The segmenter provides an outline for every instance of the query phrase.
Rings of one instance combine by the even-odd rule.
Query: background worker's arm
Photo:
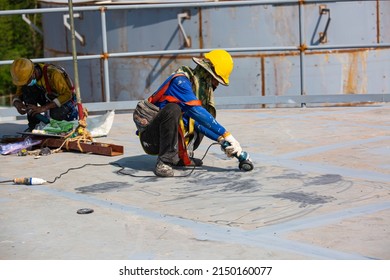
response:
[[[48,70],[48,78],[50,86],[51,92],[48,93],[48,95],[52,101],[46,104],[41,106],[29,105],[27,107],[27,111],[30,115],[34,116],[36,114],[45,112],[49,110],[57,107],[61,107],[61,106],[72,98],[73,93],[66,80],[62,73],[55,69],[51,70]],[[43,78],[40,80],[44,80],[44,76]]]
[[[16,92],[13,98],[13,105],[17,110],[19,113],[19,114],[23,115],[27,113],[27,109],[26,105],[22,102],[21,98],[22,94],[22,91],[20,86],[18,86],[16,90]]]
[[[23,115],[27,113],[27,108],[25,104],[20,100],[14,100],[13,104],[14,106],[17,110],[19,114]]]
[[[57,105],[55,102],[51,102],[41,106],[32,105],[30,104],[26,106],[27,113],[32,116],[36,115],[37,114],[45,112],[49,110],[57,107]]]
[[[42,106],[38,106],[29,104],[26,105],[21,99],[22,94],[22,90],[21,87],[17,87],[17,89],[15,95],[13,99],[13,104],[14,106],[21,115],[23,115],[27,113],[32,116],[36,115],[36,114],[44,112],[53,108],[57,107],[56,103],[55,102],[51,102],[47,104]]]

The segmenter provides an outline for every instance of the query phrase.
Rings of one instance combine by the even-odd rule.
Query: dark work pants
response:
[[[168,103],[165,107],[161,109],[154,119],[140,135],[141,144],[146,152],[149,154],[156,154],[161,161],[168,164],[177,164],[179,160],[178,153],[178,131],[179,121],[182,113],[179,105],[172,103]]]

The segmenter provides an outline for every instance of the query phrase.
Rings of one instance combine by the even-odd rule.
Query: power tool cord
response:
[[[83,168],[87,166],[103,166],[112,165],[116,166],[120,168],[116,173],[116,174],[123,175],[140,178],[157,177],[154,175],[136,175],[128,173],[122,172],[127,168],[115,162],[110,162],[112,163],[100,163],[102,164],[96,163],[88,163],[83,165],[79,167],[73,167],[68,169],[64,172],[57,176],[51,181],[47,181],[47,183],[51,184],[55,182],[63,176],[73,170],[78,170]],[[184,175],[173,176],[177,178],[180,177],[187,177],[191,175],[193,173],[197,166],[193,166],[190,171],[190,172]],[[207,154],[212,145],[216,145],[219,143],[213,143],[209,145],[201,159],[203,161]],[[4,182],[8,182],[11,180],[6,180],[8,181],[4,181]],[[169,177],[167,178],[171,178],[173,177]]]

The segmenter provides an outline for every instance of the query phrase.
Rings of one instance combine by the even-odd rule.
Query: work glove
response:
[[[242,149],[238,141],[230,134],[218,142],[223,143],[223,141],[225,141],[229,142],[230,146],[226,147],[224,150],[225,154],[229,157],[234,157],[235,155],[239,156],[242,152]]]

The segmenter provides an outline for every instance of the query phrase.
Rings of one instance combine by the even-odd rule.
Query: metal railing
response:
[[[212,50],[211,48],[149,51],[123,52],[108,53],[108,46],[106,24],[106,11],[111,10],[167,9],[174,8],[186,8],[226,7],[258,5],[277,5],[286,4],[297,5],[299,9],[299,31],[300,37],[298,46],[264,47],[245,47],[223,48],[231,53],[244,52],[279,52],[294,51],[299,53],[300,63],[300,96],[258,96],[238,99],[226,97],[222,98],[224,104],[229,105],[250,103],[251,104],[266,104],[289,103],[293,102],[302,104],[309,103],[325,103],[329,102],[333,103],[354,102],[390,102],[390,93],[382,94],[336,95],[307,95],[305,88],[305,54],[309,51],[350,49],[375,49],[390,48],[390,43],[379,43],[354,45],[307,45],[304,38],[304,32],[303,28],[304,22],[304,5],[309,4],[314,4],[338,2],[355,2],[351,0],[326,0],[322,1],[314,0],[307,0],[303,1],[299,0],[255,0],[251,1],[226,1],[204,2],[178,3],[152,4],[108,5],[78,6],[73,7],[73,12],[92,11],[100,12],[102,39],[102,53],[90,55],[78,55],[76,59],[80,60],[103,59],[105,102],[87,103],[89,111],[96,111],[116,109],[130,109],[135,107],[137,101],[119,102],[112,102],[110,96],[110,89],[109,68],[108,59],[112,58],[144,56],[194,54],[204,53]],[[39,14],[58,12],[68,12],[68,7],[58,7],[56,8],[47,8],[0,11],[0,16],[14,15]],[[33,58],[33,62],[41,62],[72,61],[72,56]],[[8,110],[0,110],[0,116],[10,116],[16,114],[15,110]],[[2,60],[0,65],[7,65],[11,64],[13,60]],[[377,0],[363,0],[366,1],[379,1]]]

